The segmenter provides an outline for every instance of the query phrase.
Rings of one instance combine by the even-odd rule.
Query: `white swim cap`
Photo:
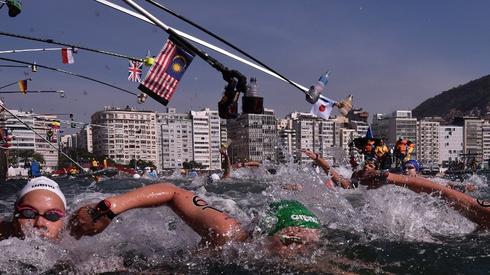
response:
[[[218,174],[214,173],[210,175],[210,177],[213,182],[215,181],[219,181],[220,180],[220,176]]]
[[[66,200],[64,195],[60,189],[58,184],[54,181],[46,177],[42,176],[40,177],[34,178],[29,181],[22,190],[18,193],[18,197],[17,201],[18,201],[24,196],[28,193],[35,190],[46,190],[51,192],[55,194],[63,201],[65,209],[66,211],[67,207]]]

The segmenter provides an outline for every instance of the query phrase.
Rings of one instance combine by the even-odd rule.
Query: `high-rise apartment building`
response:
[[[483,126],[484,120],[476,117],[460,117],[455,119],[455,124],[459,126],[463,126],[463,152],[466,158],[470,159],[474,158],[477,162],[483,162]]]
[[[126,108],[106,107],[101,111],[94,113],[91,118],[92,124],[96,124],[100,126],[92,128],[94,142],[93,146],[94,154],[100,157],[107,156],[119,163],[124,164],[128,164],[132,159],[150,161],[154,163],[157,167],[161,167],[160,161],[158,157],[158,145],[156,125],[156,113],[149,111],[139,111],[128,106]]]
[[[399,138],[407,139],[417,144],[417,119],[412,117],[412,111],[403,111],[397,110],[390,114],[375,114],[373,118],[373,122],[371,126],[376,138],[382,138],[386,144],[394,145]]]
[[[461,155],[463,152],[463,127],[459,126],[451,125],[446,125],[442,126],[439,126],[439,159],[438,163],[444,166],[448,163],[461,160]]]
[[[191,111],[193,140],[193,160],[198,163],[201,163],[205,169],[221,169],[221,156],[219,151],[220,147],[220,119],[217,111],[211,110],[208,107],[200,111]]]
[[[284,162],[288,161],[289,157],[294,155],[297,147],[296,142],[296,132],[293,127],[293,120],[289,118],[279,119],[277,123],[277,137],[278,139],[277,144],[276,157],[280,162]]]
[[[423,164],[439,164],[439,130],[440,124],[438,121],[434,121],[427,119],[423,119],[417,122],[417,160]]]
[[[330,147],[334,145],[334,120],[326,120],[316,117],[309,113],[293,112],[286,117],[293,121],[293,128],[296,133],[296,146],[295,157],[302,162],[308,162],[312,161],[308,157],[301,153],[301,149],[309,149],[322,155],[323,157],[328,158],[329,156],[327,153]]]
[[[83,149],[91,153],[93,153],[93,139],[92,126],[86,123],[77,135],[77,148]]]
[[[50,124],[58,117],[51,115],[42,115],[29,112],[24,112],[15,110],[11,110],[12,113],[19,118],[22,122],[6,112],[3,112],[0,117],[0,127],[8,129],[12,134],[14,138],[11,143],[10,149],[25,150],[32,150],[43,155],[45,161],[44,168],[56,169],[58,162],[58,146],[59,131],[53,129],[53,134],[50,138],[52,143],[56,148],[52,146],[42,138],[38,136],[31,130],[22,123],[26,124],[43,137],[48,139],[47,133],[51,128]]]
[[[490,168],[490,121],[486,120],[485,120],[482,126],[482,154],[483,154],[482,158],[487,168]]]
[[[189,113],[176,113],[176,108],[169,108],[166,113],[156,113],[158,135],[160,147],[158,151],[159,158],[162,165],[161,169],[170,169],[183,168],[183,163],[193,160],[193,142],[192,119]]]
[[[277,121],[273,110],[269,109],[264,109],[264,114],[255,114],[243,113],[235,120],[227,120],[228,136],[232,141],[232,142],[228,151],[232,162],[250,160],[256,161],[271,160],[275,161],[276,159],[277,132],[276,125]]]

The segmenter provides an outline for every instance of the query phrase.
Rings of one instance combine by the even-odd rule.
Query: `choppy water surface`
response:
[[[13,238],[0,242],[0,273],[38,273],[60,271],[76,273],[126,271],[131,272],[151,271],[159,273],[225,273],[229,274],[282,273],[335,273],[348,272],[368,274],[375,273],[488,274],[490,267],[490,234],[486,232],[474,232],[476,226],[453,210],[443,200],[427,195],[414,193],[403,188],[388,186],[375,190],[329,190],[323,185],[324,175],[315,173],[313,169],[292,165],[280,167],[276,175],[270,175],[263,169],[243,169],[233,172],[234,179],[208,183],[205,178],[184,179],[177,175],[162,180],[192,190],[216,207],[226,211],[241,221],[254,231],[253,240],[246,243],[232,244],[219,251],[213,251],[197,246],[200,238],[167,207],[132,210],[117,217],[105,232],[94,237],[85,237],[78,241],[74,239],[65,232],[61,242],[54,243],[39,239],[20,240]],[[264,216],[268,204],[274,200],[284,198],[298,199],[314,211],[323,223],[321,246],[309,255],[286,260],[276,258],[264,252],[263,225],[260,218]],[[66,179],[58,181],[67,198],[70,213],[86,203],[96,202],[105,197],[130,190],[153,182],[143,180],[125,179],[106,180],[96,186],[87,180]],[[0,187],[0,214],[10,220],[16,193],[25,182],[10,182]],[[490,191],[486,177],[474,176],[467,180],[476,183],[478,190],[472,195],[482,198],[490,199]],[[300,183],[305,187],[300,191],[288,191],[280,186],[288,183]],[[350,174],[345,167],[343,173]]]

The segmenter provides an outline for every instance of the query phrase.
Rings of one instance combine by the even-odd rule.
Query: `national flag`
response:
[[[321,95],[320,96],[318,100],[314,105],[313,103],[310,113],[318,117],[324,118],[325,119],[329,119],[329,117],[333,107],[334,101]]]
[[[61,122],[59,120],[56,120],[52,121],[50,125],[52,129],[60,129],[61,125]]]
[[[129,66],[128,70],[129,70],[128,80],[130,81],[137,82],[141,82],[141,78],[143,62],[133,61],[130,60],[129,62]]]
[[[23,79],[25,80],[19,80],[18,83],[19,88],[20,92],[21,92],[25,95],[26,95],[28,87],[27,89],[27,79]]]
[[[374,137],[372,131],[371,127],[368,127],[366,134],[366,136],[364,137],[371,139]]]
[[[187,68],[190,64],[195,55],[195,54],[177,46],[173,37],[170,37],[157,57],[156,57],[155,62],[150,69],[147,74],[144,81],[139,85],[138,89],[147,94],[157,101],[166,106],[170,100],[176,89],[179,82]]]
[[[69,48],[62,48],[61,51],[62,59],[62,63],[65,64],[70,64],[74,63],[73,53],[73,49]]]

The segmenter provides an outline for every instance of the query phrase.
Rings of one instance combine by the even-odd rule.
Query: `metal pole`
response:
[[[11,62],[24,64],[34,66],[32,65],[36,65],[38,67],[39,67],[66,74],[78,77],[85,79],[105,85],[124,92],[133,95],[137,96],[137,94],[128,90],[124,89],[108,83],[89,77],[60,69],[46,66],[38,64],[35,64],[23,61],[13,59],[3,58],[0,57],[0,60],[8,61]]]
[[[288,81],[284,79],[278,75],[265,68],[238,56],[231,53],[223,49],[209,43],[200,39],[178,30],[174,28],[172,28],[177,34],[185,38],[219,53],[229,57],[235,60],[252,67],[265,73],[286,82]],[[105,0],[94,0],[99,3],[110,7],[124,13],[137,18],[153,25],[157,25],[156,24],[144,16]],[[292,82],[295,84],[306,93],[309,89],[295,82]]]
[[[63,48],[37,48],[33,49],[17,49],[0,51],[0,54],[14,53],[29,52],[47,51],[51,51],[60,50]]]
[[[109,55],[126,59],[142,62],[143,60],[139,58],[132,57],[116,53],[100,50],[90,48],[78,45],[71,44],[59,42],[57,42],[51,39],[44,39],[32,37],[21,35],[11,33],[3,32],[0,31],[0,35],[8,36],[12,37],[19,38],[36,41],[47,43],[60,45],[72,48],[80,49],[93,52]]]
[[[293,82],[267,65],[236,46],[227,41],[219,36],[188,19],[167,8],[159,3],[153,0],[146,0],[146,1],[168,13],[169,13],[186,22],[218,40],[223,43],[242,54],[261,65],[268,70],[279,76],[283,80],[284,80],[293,86],[303,92],[303,89]]]

